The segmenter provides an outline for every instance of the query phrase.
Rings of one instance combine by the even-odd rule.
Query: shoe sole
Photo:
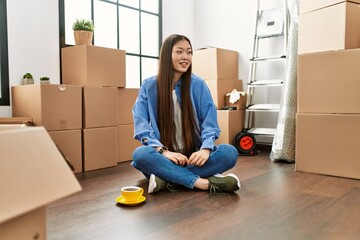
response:
[[[241,186],[239,178],[234,174],[232,173],[230,173],[226,175],[218,174],[214,175],[214,176],[222,178],[229,176],[230,176],[236,179],[237,181],[237,185],[240,190],[241,188]]]
[[[149,184],[148,191],[149,195],[151,193],[153,193],[153,192],[156,187],[155,175],[153,174],[151,174],[149,180]]]
[[[241,186],[239,178],[234,174],[230,173],[231,174],[227,174],[226,176],[230,176],[235,178],[237,180],[237,184],[240,190],[241,188]]]

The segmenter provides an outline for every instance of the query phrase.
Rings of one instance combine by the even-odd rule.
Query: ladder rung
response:
[[[252,128],[248,130],[248,132],[256,135],[273,135],[271,136],[275,135],[276,131],[276,129],[274,128]]]
[[[282,33],[268,34],[258,35],[254,36],[258,39],[270,38],[275,37],[279,37],[284,36],[284,32],[280,32]]]
[[[281,61],[286,59],[286,56],[284,55],[280,56],[279,58],[279,56],[263,57],[255,57],[249,60],[254,62],[259,61]]]
[[[248,86],[251,87],[260,87],[277,86],[282,86],[283,84],[283,79],[270,79],[266,80],[255,80],[249,83]]]
[[[280,108],[280,104],[254,104],[252,105],[248,107],[247,106],[247,111],[265,111],[278,112]]]

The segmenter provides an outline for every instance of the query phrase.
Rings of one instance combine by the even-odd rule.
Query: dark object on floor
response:
[[[234,144],[237,149],[239,153],[239,155],[247,155],[252,156],[257,154],[256,147],[256,140],[253,134],[243,130],[236,135],[234,139]]]

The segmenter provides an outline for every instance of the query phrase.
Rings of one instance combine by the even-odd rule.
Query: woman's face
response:
[[[181,75],[187,71],[192,62],[192,50],[190,45],[188,41],[184,40],[180,40],[173,46],[172,51],[172,61],[173,69],[176,75],[180,74]]]

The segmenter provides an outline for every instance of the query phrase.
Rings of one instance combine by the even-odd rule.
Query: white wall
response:
[[[211,46],[239,51],[239,78],[246,82],[248,75],[249,61],[252,49],[252,43],[254,31],[254,27],[256,16],[256,1],[252,0],[228,0],[224,1],[216,0],[195,0],[195,10],[196,14],[195,19],[195,45],[197,48],[207,46]]]
[[[172,34],[179,34],[187,36],[194,45],[195,39],[195,26],[194,21],[195,23],[194,15],[195,17],[194,6],[194,0],[186,0],[176,1],[162,0],[163,10],[162,12],[163,16],[163,40],[168,36]]]
[[[49,76],[52,83],[60,83],[59,39],[58,4],[58,0],[7,0],[8,43],[9,65],[9,86],[21,85],[22,76],[27,72],[31,72],[34,78],[36,84],[41,76]],[[12,117],[11,107],[7,106],[0,106],[0,117]]]

